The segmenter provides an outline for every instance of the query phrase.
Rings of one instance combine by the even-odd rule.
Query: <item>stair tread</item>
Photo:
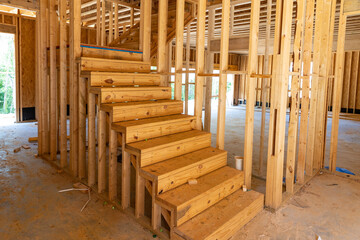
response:
[[[192,131],[188,131],[155,138],[146,141],[146,140],[133,143],[127,144],[126,148],[131,150],[143,152],[163,147],[164,145],[168,145],[173,143],[191,138],[207,135],[211,135],[211,133],[206,132],[198,130],[190,130]]]
[[[217,203],[191,219],[179,226],[174,228],[175,232],[186,239],[194,239],[198,240],[203,239],[227,239],[229,238],[254,217],[263,209],[264,199],[263,194],[254,191],[244,192],[240,189]]]
[[[112,124],[112,128],[121,129],[137,126],[146,125],[155,125],[163,122],[180,120],[189,119],[196,119],[196,117],[194,116],[182,114],[173,114],[175,115],[171,115],[159,117],[154,117],[146,119],[141,119],[137,120],[120,122],[116,122]]]
[[[207,193],[215,187],[220,185],[228,180],[234,179],[236,176],[240,178],[244,176],[243,172],[228,166],[226,166],[212,172],[198,178],[197,179],[197,184],[191,185],[187,183],[180,186],[176,188],[161,194],[157,196],[157,200],[161,201],[175,208],[177,208],[202,194]]]
[[[110,111],[114,108],[119,107],[129,107],[134,108],[140,106],[152,105],[171,104],[182,103],[182,101],[180,100],[172,100],[168,99],[170,100],[152,100],[144,101],[130,102],[112,103],[107,103],[101,104],[101,110],[109,112]]]
[[[169,176],[173,175],[173,173],[183,169],[185,170],[189,168],[193,165],[197,165],[200,162],[208,159],[211,157],[215,157],[221,155],[226,154],[226,151],[211,147],[207,147],[196,151],[166,160],[162,162],[156,163],[142,168],[143,172],[153,179],[157,179],[157,180],[165,178]]]

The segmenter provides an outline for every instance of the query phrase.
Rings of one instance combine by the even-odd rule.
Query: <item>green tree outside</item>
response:
[[[15,72],[15,55],[14,34],[0,33],[0,93],[0,114],[7,114],[15,112]]]

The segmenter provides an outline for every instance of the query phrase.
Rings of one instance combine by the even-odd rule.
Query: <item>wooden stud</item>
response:
[[[346,25],[347,16],[343,14],[344,0],[342,0],[341,3],[339,22],[339,26],[337,44],[337,48],[336,57],[334,87],[333,99],[332,118],[332,128],[331,132],[330,153],[329,170],[335,173],[336,169],[337,152],[338,138],[339,120],[339,116],[341,108],[341,99],[343,83],[344,61],[345,50],[344,52],[345,45],[345,41]]]
[[[96,7],[97,5],[96,20],[96,44],[99,45],[101,44],[101,28],[100,19],[101,13],[100,9],[101,5],[100,0],[97,0],[97,4]]]
[[[326,103],[328,86],[329,60],[331,59],[331,55],[333,39],[333,32],[334,30],[333,23],[335,20],[335,8],[336,2],[333,0],[325,0],[323,4],[323,20],[321,28],[322,33],[321,36],[320,51],[319,70],[318,89],[317,110],[317,114],[315,126],[315,136],[313,156],[314,162],[314,167],[317,171],[320,169],[323,163],[324,159],[325,141],[327,110]],[[325,20],[330,19],[330,22]]]
[[[220,149],[224,150],[225,134],[225,128],[226,106],[226,102],[227,80],[227,74],[223,72],[228,70],[228,61],[229,39],[229,28],[230,6],[230,0],[222,0],[222,19],[221,24],[222,24],[221,28],[222,32],[221,32],[220,55],[220,67],[219,65],[220,70],[219,87],[218,108],[217,131],[216,146]]]
[[[67,45],[67,29],[66,18],[67,0],[60,0],[60,165],[63,169],[67,164]]]
[[[134,24],[134,9],[132,6],[130,9],[130,29]]]
[[[161,208],[155,201],[157,193],[156,190],[156,183],[157,182],[153,181],[152,186],[152,219],[151,217],[152,226],[153,230],[157,230],[161,225]]]
[[[166,55],[167,37],[167,33],[168,11],[168,1],[166,0],[159,0],[158,19],[158,45],[157,50],[158,48],[157,57],[157,69],[158,73],[163,73],[167,71],[166,68],[166,63],[167,59]],[[167,77],[165,76],[161,76],[161,86],[166,86],[167,84]]]
[[[114,39],[117,39],[119,36],[119,12],[118,5],[119,4],[115,3],[114,12],[115,10],[115,20],[114,18],[115,23],[113,24],[115,24],[114,33]]]
[[[80,179],[85,178],[86,170],[86,78],[80,78],[79,76],[79,88],[78,101],[79,101],[78,105],[79,128],[78,149],[79,149],[78,156],[78,175]]]
[[[40,157],[43,153],[42,146],[42,123],[43,123],[41,110],[42,108],[42,98],[41,83],[42,85],[41,70],[42,64],[41,60],[42,60],[41,56],[42,52],[41,45],[41,26],[40,11],[37,11],[36,14],[37,15],[36,20],[36,96],[37,100],[36,105],[36,118],[38,121],[38,154]]]
[[[311,81],[311,90],[310,107],[310,111],[308,127],[307,147],[306,158],[306,164],[305,162],[306,170],[306,175],[311,176],[313,173],[314,160],[313,155],[314,157],[315,132],[315,127],[317,115],[317,101],[318,95],[319,75],[320,59],[321,55],[320,51],[322,34],[322,29],[327,27],[322,25],[324,25],[324,21],[329,22],[328,19],[323,18],[324,14],[324,10],[323,5],[325,0],[318,0],[316,3],[316,18],[314,38],[313,56],[312,73],[313,75]]]
[[[152,8],[151,5],[152,1],[148,1],[144,0],[142,3],[144,5],[142,9],[143,9],[144,16],[145,17],[141,18],[143,22],[142,41],[143,61],[147,62],[150,61],[151,53],[151,48],[150,50],[151,44],[151,12]]]
[[[196,50],[196,67],[195,90],[195,111],[194,111],[196,118],[196,129],[202,130],[202,119],[203,97],[203,89],[205,77],[197,76],[204,73],[204,57],[205,35],[205,27],[206,5],[206,0],[199,0],[198,3],[197,27]]]
[[[282,202],[283,163],[284,159],[285,132],[288,89],[289,70],[290,60],[291,29],[293,2],[291,1],[277,1],[276,8],[276,12],[274,46],[274,63],[272,78],[272,89],[277,94],[272,94],[271,101],[269,131],[268,158],[267,170],[266,193],[265,205],[276,210]]]
[[[106,187],[106,112],[99,110],[98,112],[98,123],[97,121],[98,127],[98,192],[100,193],[104,191]],[[99,109],[101,104],[99,98],[99,102],[98,105]]]
[[[114,31],[114,23],[113,19],[114,9],[113,4],[114,3],[110,2],[109,19],[109,35],[108,44],[109,44],[113,41]]]
[[[303,58],[303,72],[302,87],[301,110],[299,140],[298,160],[297,169],[297,180],[300,184],[304,183],[305,177],[304,173],[305,169],[305,163],[306,153],[308,125],[309,107],[309,99],[310,79],[309,79],[311,72],[311,62],[312,46],[313,30],[314,8],[314,0],[307,0],[306,6],[305,27],[304,35]]]
[[[215,9],[209,9],[208,16],[208,37],[207,41],[206,62],[206,67],[207,73],[213,73],[214,58],[214,54],[210,50],[211,39],[212,39],[214,35],[215,13]],[[212,90],[212,77],[208,77],[206,81],[205,105],[205,110],[204,127],[204,131],[210,132],[211,128],[211,112]]]
[[[102,2],[101,9],[101,45],[104,46],[105,46],[106,40],[106,36],[105,19],[106,4],[105,0],[100,0],[102,1],[101,4]]]
[[[299,109],[300,101],[299,97],[300,81],[300,76],[292,76],[291,83],[291,104],[290,119],[288,133],[287,163],[286,164],[286,191],[293,194],[294,188],[295,167],[297,144],[298,129],[299,115]],[[302,59],[302,48],[305,16],[306,2],[305,0],[298,0],[297,3],[296,31],[295,33],[294,46],[293,53],[294,51],[293,71],[298,73],[301,71]]]
[[[177,0],[176,3],[176,41],[175,62],[175,69],[176,75],[175,73],[174,99],[177,100],[181,100],[182,98],[182,73],[181,73],[183,66],[183,48],[184,36],[183,38],[184,30],[184,15],[185,1],[183,0]]]
[[[122,193],[121,200],[122,198],[121,204],[123,209],[127,209],[130,205],[130,179],[131,175],[130,169],[131,171],[130,155],[126,150],[125,152],[126,137],[124,133],[122,135]]]
[[[186,37],[186,65],[185,90],[185,97],[184,95],[185,101],[185,114],[188,114],[188,110],[189,108],[188,104],[189,96],[189,81],[190,57],[190,48],[191,34],[191,30],[190,25],[192,24],[188,24],[186,32],[187,32]]]
[[[117,132],[111,129],[110,132],[109,151],[109,197],[110,201],[112,201],[116,200],[117,196],[117,140]],[[109,119],[112,119],[111,115]]]
[[[258,38],[259,25],[260,9],[260,1],[251,1],[251,12],[250,35],[252,36],[252,40],[249,44],[248,68],[248,73],[246,77],[246,99],[247,103],[246,110],[245,131],[244,154],[244,164],[245,180],[245,184],[248,189],[251,189],[252,162],[253,142],[254,117],[255,85],[255,79],[250,76],[256,73],[257,60]]]
[[[80,38],[81,40],[81,3],[76,1],[70,1],[70,40],[70,99],[70,151],[70,168],[75,176],[77,175],[78,159],[78,123],[78,83],[79,78],[77,64],[75,60],[81,56]]]
[[[50,159],[54,161],[56,160],[57,152],[57,133],[58,123],[56,122],[57,112],[57,80],[56,57],[56,30],[57,18],[55,10],[55,0],[49,0],[49,20],[50,26],[49,24],[50,44],[50,69],[49,73],[50,83]]]
[[[96,180],[96,150],[95,129],[95,95],[91,93],[88,92],[88,184],[89,186],[93,186],[95,184]]]
[[[48,99],[49,99],[48,90],[48,70],[47,47],[47,26],[48,26],[46,10],[47,8],[47,1],[40,1],[40,12],[41,24],[40,22],[41,28],[41,37],[40,35],[41,45],[41,82],[42,107],[41,112],[42,118],[41,116],[42,122],[41,136],[42,142],[42,154],[46,154],[49,153],[49,136],[48,132],[49,128]]]
[[[145,179],[141,176],[140,175],[140,169],[138,160],[134,161],[137,163],[136,172],[136,184],[135,203],[135,217],[138,218],[144,216],[145,204]],[[131,157],[136,157],[134,156],[133,156]]]
[[[261,99],[262,103],[261,123],[260,140],[259,164],[259,169],[258,173],[260,174],[262,173],[263,161],[265,133],[266,115],[267,90],[266,88],[268,84],[267,83],[268,79],[267,78],[263,78],[261,83],[262,83],[261,87],[262,91]],[[271,0],[267,0],[267,10],[266,31],[265,45],[264,66],[264,73],[266,74],[270,74],[269,63],[270,48],[271,24],[271,18],[272,2]]]

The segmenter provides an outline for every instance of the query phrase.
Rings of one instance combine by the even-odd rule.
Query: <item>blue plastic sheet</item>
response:
[[[355,174],[348,170],[344,168],[336,167],[336,171],[341,172],[346,174],[355,175]],[[326,165],[325,169],[329,169],[328,165],[327,167]]]

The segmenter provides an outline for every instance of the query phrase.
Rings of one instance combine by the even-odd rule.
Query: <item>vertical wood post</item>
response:
[[[117,196],[117,132],[111,129],[110,131],[109,150],[109,199],[112,201],[116,200]],[[112,119],[112,117],[109,118]]]
[[[79,120],[78,135],[78,151],[79,149],[78,156],[78,175],[80,179],[85,178],[86,170],[86,78],[80,78],[80,74],[79,72],[78,79],[78,116]]]
[[[106,35],[105,22],[105,18],[106,4],[105,0],[100,0],[102,1],[101,4],[101,45],[104,46],[105,46],[106,42]]]
[[[119,36],[119,14],[118,5],[119,4],[115,3],[115,7],[114,9],[115,13],[114,18],[115,23],[114,34],[114,39],[118,38]]]
[[[158,42],[157,65],[158,73],[164,73],[167,71],[166,60],[167,62],[166,53],[167,32],[168,12],[168,1],[166,0],[159,0],[158,19]],[[161,86],[167,86],[167,76],[163,75],[161,75]]]
[[[132,6],[130,9],[130,29],[134,24],[134,9]]]
[[[256,73],[258,55],[257,57],[258,41],[259,24],[260,10],[260,1],[251,1],[251,13],[250,32],[250,36],[252,36],[252,39],[249,44],[248,68],[248,72],[246,76],[246,99],[247,103],[246,108],[245,131],[244,154],[244,162],[245,184],[248,189],[251,189],[252,162],[253,140],[254,118],[255,87],[256,78],[251,78],[251,74]]]
[[[70,168],[75,176],[77,175],[78,165],[78,139],[79,135],[78,128],[79,121],[78,114],[79,111],[78,106],[78,87],[79,75],[76,61],[81,55],[80,41],[81,37],[81,1],[70,1],[70,40],[70,104],[70,163]]]
[[[308,120],[309,112],[309,95],[311,67],[312,42],[313,34],[314,5],[314,0],[307,0],[306,6],[305,27],[304,37],[303,56],[303,67],[302,86],[301,109],[300,125],[299,140],[298,161],[297,168],[297,181],[300,183],[304,183],[305,175],[304,177],[305,165],[306,152],[307,136]]]
[[[190,50],[191,32],[191,28],[190,30],[191,23],[187,26],[186,43],[186,69],[185,88],[185,94],[184,99],[185,97],[185,114],[188,114],[188,110],[189,108],[188,104],[189,92],[189,77],[190,73],[188,72],[190,68]]]
[[[197,27],[196,50],[196,66],[195,89],[195,111],[194,111],[196,118],[196,129],[202,130],[202,118],[203,96],[203,89],[205,77],[197,76],[204,73],[204,61],[205,31],[205,27],[206,5],[206,0],[198,0],[197,23]]]
[[[40,157],[43,153],[42,146],[43,139],[42,138],[42,125],[43,123],[41,110],[42,108],[42,93],[41,88],[42,80],[41,73],[42,61],[41,36],[41,26],[40,11],[37,11],[36,14],[36,67],[36,118],[38,122],[38,154]]]
[[[182,98],[182,79],[183,73],[182,75],[183,61],[183,46],[184,36],[183,38],[184,30],[184,13],[185,1],[183,0],[177,0],[176,3],[176,41],[175,62],[175,78],[174,95],[174,99],[177,100],[181,100]]]
[[[130,154],[126,151],[125,150],[126,138],[125,133],[122,133],[122,184],[122,192],[121,199],[122,209],[127,209],[130,205],[130,176],[131,172]]]
[[[317,115],[317,106],[319,74],[320,61],[321,55],[320,50],[321,46],[322,30],[325,26],[329,20],[323,18],[324,14],[324,0],[317,0],[316,5],[316,12],[314,40],[313,53],[312,75],[311,82],[310,114],[309,117],[308,129],[306,160],[305,167],[306,165],[306,175],[310,176],[313,174],[314,160],[313,155],[314,157],[315,132],[315,127]]]
[[[101,44],[101,24],[100,20],[101,12],[100,7],[101,9],[101,4],[100,0],[97,0],[97,4],[96,7],[97,5],[96,20],[96,44],[99,45]]]
[[[49,25],[50,47],[50,69],[49,73],[50,83],[50,159],[54,161],[56,160],[57,152],[57,133],[58,123],[56,122],[57,116],[57,79],[56,56],[56,32],[57,18],[55,10],[55,0],[49,0],[49,19],[50,27]]]
[[[216,9],[212,8],[208,10],[208,37],[207,41],[206,62],[206,67],[207,73],[213,73],[214,54],[210,50],[210,46],[211,38],[212,40],[214,34],[215,14],[215,10]],[[212,77],[207,77],[206,83],[205,104],[205,112],[204,127],[204,131],[210,132],[211,128],[211,112],[212,90]]]
[[[324,161],[324,155],[326,135],[327,111],[327,97],[330,66],[332,50],[335,15],[336,4],[336,0],[325,0],[324,5],[324,16],[325,22],[322,27],[321,47],[320,51],[321,55],[320,57],[319,72],[319,81],[317,106],[318,112],[316,120],[315,133],[314,158],[314,167],[319,170],[322,166]],[[325,20],[330,18],[330,21]]]
[[[220,68],[219,89],[218,108],[217,131],[216,147],[220,149],[224,149],[225,133],[225,127],[226,105],[227,78],[226,70],[228,69],[228,65],[229,35],[229,27],[230,5],[230,0],[222,0],[222,13],[221,30],[220,53]]]
[[[282,189],[283,173],[284,153],[286,116],[288,89],[289,73],[290,53],[291,33],[293,1],[277,1],[276,10],[275,32],[274,43],[274,67],[272,75],[272,87],[273,93],[271,97],[271,101],[269,131],[268,158],[267,171],[266,194],[265,205],[276,210],[280,205],[282,201]]]
[[[67,0],[60,0],[60,59],[60,166],[64,168],[67,164],[67,29],[66,18]]]
[[[111,43],[113,41],[114,31],[114,23],[113,19],[114,9],[113,4],[114,3],[110,2],[109,19],[109,36],[108,43]]]
[[[290,119],[288,133],[287,163],[286,166],[286,191],[293,194],[294,187],[295,167],[297,144],[298,127],[299,117],[299,109],[300,101],[299,97],[300,83],[300,77],[302,61],[302,49],[304,26],[306,0],[297,0],[297,8],[296,27],[293,53],[294,51],[294,57],[293,72],[300,74],[292,76],[291,85],[291,104]]]
[[[343,83],[344,63],[344,57],[345,53],[344,49],[345,45],[346,21],[347,17],[343,12],[344,0],[342,0],[341,3],[338,32],[337,47],[335,69],[335,73],[333,98],[332,119],[331,141],[330,148],[330,153],[329,170],[333,172],[337,171],[336,170],[337,150],[338,139],[339,117],[340,112],[341,108],[341,103]]]
[[[105,191],[106,187],[106,112],[100,110],[101,101],[99,99],[98,108],[99,108],[98,115],[98,167],[98,192],[101,193]]]
[[[93,186],[95,184],[96,180],[96,150],[95,129],[95,96],[92,92],[91,94],[88,90],[88,184],[89,186]],[[90,86],[90,84],[87,85]]]
[[[41,112],[42,118],[41,116],[42,122],[41,127],[42,149],[42,154],[46,154],[49,153],[49,123],[48,102],[49,98],[48,91],[48,77],[47,42],[47,30],[48,26],[47,15],[47,1],[40,1],[40,16],[41,20],[40,24],[41,30],[40,29],[41,53],[41,91],[42,101]]]
[[[141,3],[144,5],[142,9],[143,13],[144,14],[142,18],[143,24],[142,36],[143,40],[142,41],[143,61],[150,61],[151,49],[151,21],[152,1],[150,0],[147,1],[145,0]]]
[[[264,149],[265,134],[266,116],[266,107],[268,87],[268,80],[267,78],[263,78],[261,84],[261,90],[262,96],[261,94],[262,108],[261,120],[260,141],[259,163],[259,174],[263,173],[262,172],[263,163]],[[272,0],[267,0],[267,11],[266,30],[265,45],[264,66],[264,74],[270,74],[269,62],[270,48],[271,26],[271,16],[272,4]]]

